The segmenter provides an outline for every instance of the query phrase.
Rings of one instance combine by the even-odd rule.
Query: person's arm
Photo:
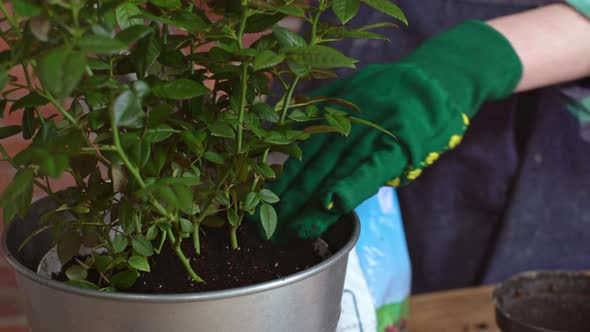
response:
[[[523,67],[522,79],[516,88],[516,92],[528,90],[557,83],[569,81],[590,76],[590,20],[571,7],[565,4],[555,4],[513,15],[493,19],[487,22],[491,26],[505,36],[510,42],[521,60]]]

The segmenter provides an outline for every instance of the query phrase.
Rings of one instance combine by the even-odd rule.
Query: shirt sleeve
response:
[[[590,0],[566,0],[566,3],[578,10],[581,13],[587,17],[590,18]]]

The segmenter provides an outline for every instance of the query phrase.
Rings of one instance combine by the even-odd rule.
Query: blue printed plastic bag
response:
[[[337,332],[351,332],[355,331],[364,332],[399,332],[407,330],[408,298],[411,287],[411,268],[397,196],[393,188],[389,187],[382,187],[378,193],[359,206],[356,210],[361,223],[361,235],[355,249],[350,256],[342,302],[342,312]]]

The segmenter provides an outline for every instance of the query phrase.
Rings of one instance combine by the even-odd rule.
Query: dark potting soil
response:
[[[207,229],[205,234],[201,234],[201,254],[197,254],[191,241],[183,241],[182,247],[193,268],[206,283],[194,282],[188,275],[182,264],[171,247],[165,246],[160,254],[150,257],[151,273],[142,273],[133,287],[124,291],[130,293],[183,293],[221,290],[247,286],[285,277],[313,266],[321,262],[344,246],[350,237],[353,224],[347,219],[336,223],[318,240],[303,240],[293,241],[282,247],[261,239],[254,224],[243,224],[238,230],[238,240],[240,247],[234,250],[230,247],[228,229]],[[98,282],[97,274],[90,271],[88,280]],[[63,271],[56,279],[67,280]]]

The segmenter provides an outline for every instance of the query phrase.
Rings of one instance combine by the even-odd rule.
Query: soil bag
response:
[[[349,259],[344,291],[343,292],[341,317],[336,332],[398,332],[407,331],[408,305],[408,299],[411,288],[411,268],[399,206],[395,190],[390,187],[382,187],[376,195],[367,200],[356,209],[361,223],[361,236]]]

